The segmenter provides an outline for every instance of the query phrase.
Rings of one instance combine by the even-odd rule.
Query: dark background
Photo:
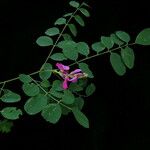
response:
[[[86,104],[83,110],[90,120],[90,129],[85,129],[76,123],[72,115],[61,118],[58,124],[54,125],[45,122],[39,115],[31,117],[26,115],[16,122],[10,134],[0,134],[0,150],[3,146],[6,149],[12,148],[19,149],[58,150],[56,149],[67,150],[77,149],[86,150],[100,150],[111,149],[128,150],[139,149],[146,150],[150,149],[150,97],[149,93],[150,87],[150,58],[150,52],[149,51],[150,47],[134,46],[135,54],[136,58],[135,62],[135,66],[133,70],[128,70],[125,76],[119,77],[115,74],[110,65],[109,60],[109,56],[105,55],[88,62],[95,75],[95,79],[92,81],[96,84],[97,89],[93,96],[89,97],[85,102]],[[37,46],[35,42],[38,36],[43,35],[45,30],[53,26],[53,22],[65,13],[72,10],[68,5],[68,0],[55,0],[29,1],[25,0],[17,1],[1,0],[0,3],[0,72],[0,80],[2,81],[16,76],[20,73],[28,73],[38,70],[44,61],[49,51],[48,49]],[[91,7],[91,18],[86,19],[86,27],[84,28],[78,26],[79,33],[76,40],[81,41],[86,41],[91,44],[96,41],[98,41],[101,35],[107,36],[116,31],[117,30],[122,30],[128,32],[131,36],[133,41],[138,33],[145,28],[150,27],[149,19],[150,20],[149,3],[143,0],[139,2],[133,2],[129,0],[124,1],[116,0],[111,1],[107,0],[94,0],[96,1],[89,0],[88,2]],[[7,87],[21,91],[19,83],[14,82]]]

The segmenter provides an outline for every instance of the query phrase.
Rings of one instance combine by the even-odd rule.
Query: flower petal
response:
[[[68,66],[63,65],[64,70],[69,70],[71,68]]]
[[[68,79],[66,77],[63,82],[63,89],[67,89],[68,87]]]
[[[74,74],[78,73],[82,71],[81,69],[75,69],[75,70],[70,73],[70,74]]]
[[[59,69],[64,71],[65,70],[69,70],[71,68],[68,66],[66,66],[60,63],[56,63],[56,65],[58,68]]]
[[[71,78],[73,79],[69,79],[67,80],[74,83],[77,82],[78,78],[76,77]]]

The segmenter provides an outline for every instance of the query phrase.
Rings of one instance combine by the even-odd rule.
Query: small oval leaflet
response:
[[[91,47],[92,47],[92,49],[98,53],[104,50],[105,48],[105,46],[100,42],[97,42],[93,43]]]
[[[34,96],[38,94],[39,94],[40,90],[38,86],[37,85],[33,83],[29,84],[30,83],[26,83],[22,85],[24,86],[22,88],[25,94],[29,96]]]
[[[28,83],[32,82],[32,78],[28,75],[24,74],[20,74],[19,76],[19,80],[23,82],[24,83]]]
[[[9,133],[10,132],[12,127],[13,127],[13,122],[7,119],[3,119],[5,120],[1,120],[0,123],[0,132],[3,133]]]
[[[58,43],[58,47],[62,48],[63,49],[63,53],[65,56],[66,57],[71,60],[76,60],[78,57],[78,52],[76,48],[76,43],[73,41],[62,41]]]
[[[77,29],[75,25],[73,24],[68,24],[68,26],[73,36],[77,36]]]
[[[83,42],[79,42],[78,44],[77,42],[77,49],[79,53],[85,56],[88,56],[90,51],[89,52],[89,47],[87,43]]]
[[[134,66],[135,57],[133,49],[129,48],[131,47],[127,47],[123,49],[121,49],[121,56],[124,63],[129,69],[132,69]]]
[[[52,38],[51,38],[47,36],[40,36],[36,41],[36,43],[40,46],[44,46],[42,47],[53,45],[53,41]]]
[[[105,46],[109,49],[113,47],[114,43],[110,37],[102,36],[101,39],[102,44]]]
[[[85,16],[88,17],[90,17],[90,15],[89,11],[84,8],[80,8],[81,13]]]
[[[3,109],[2,108],[1,113],[3,117],[8,119],[13,120],[19,119],[19,116],[22,115],[22,111],[21,110],[16,108],[17,107],[7,107]]]
[[[78,108],[74,107],[72,110],[74,116],[77,122],[81,125],[86,128],[89,128],[89,120],[88,119]]]
[[[55,54],[51,55],[50,59],[51,57],[52,60],[61,61],[68,59],[63,55],[65,54],[62,53],[53,53]]]
[[[54,24],[55,25],[62,25],[66,24],[66,19],[64,18],[58,18]]]
[[[52,65],[50,63],[46,63],[43,68],[39,74],[39,75],[42,80],[46,80],[50,78],[52,73]]]
[[[126,68],[121,59],[120,55],[116,53],[111,53],[110,56],[110,62],[112,66],[112,67],[117,74],[121,76],[125,74],[126,72]]]
[[[49,97],[51,97],[51,95],[55,97],[60,99],[61,98],[63,97],[63,93],[59,91],[56,91],[56,90],[52,88],[50,91]]]
[[[83,27],[84,26],[85,26],[84,20],[83,20],[81,16],[77,15],[75,15],[74,18],[79,25]]]
[[[57,104],[53,103],[48,105],[43,109],[41,114],[44,119],[49,122],[54,124],[58,122],[61,116],[62,112],[61,108],[59,104]]]
[[[124,42],[119,39],[115,34],[111,34],[111,36],[110,36],[112,40],[115,44],[120,45],[124,44]]]
[[[93,94],[95,92],[96,88],[94,84],[92,82],[91,84],[87,86],[86,91],[85,91],[87,96],[89,96]]]
[[[129,34],[123,31],[117,31],[116,34],[118,37],[119,38],[123,41],[127,43],[130,41],[130,38]]]
[[[8,103],[12,103],[17,102],[21,100],[21,96],[20,95],[9,90],[0,98],[1,100],[2,101]]]
[[[66,40],[72,40],[72,38],[70,34],[64,33],[66,34],[62,34],[62,35],[65,41]]]
[[[137,35],[135,42],[136,44],[145,45],[150,45],[150,28],[147,28],[143,30]]]
[[[66,90],[65,89],[64,94],[62,98],[62,102],[66,104],[73,104],[75,99],[74,95],[72,94],[73,93],[68,90]]]
[[[24,110],[30,115],[34,115],[40,112],[41,110],[42,112],[42,110],[47,104],[47,97],[46,96],[42,94],[38,94],[37,96],[32,97],[28,99],[24,106]]]
[[[83,110],[82,109],[84,105],[84,99],[80,97],[76,97],[78,98],[75,98],[75,104],[74,104],[79,110]]]
[[[69,2],[70,6],[77,8],[78,8],[80,4],[78,2],[74,1],[71,1]]]
[[[71,110],[63,106],[61,106],[62,114],[63,115],[68,115],[71,111]]]
[[[54,36],[59,34],[60,32],[58,28],[54,27],[51,27],[53,28],[48,28],[50,29],[46,30],[45,34],[49,36]]]
[[[62,85],[62,81],[58,80],[54,80],[56,81],[53,81],[52,88],[53,89],[56,91],[63,91]]]
[[[78,84],[78,82],[76,83],[70,83],[69,88],[70,91],[74,92],[78,92],[83,90],[83,87]],[[80,80],[79,79],[79,81],[80,81]]]
[[[62,16],[66,17],[72,16],[72,14],[74,13],[66,13],[66,14]]]
[[[42,87],[47,88],[51,86],[50,82],[47,80],[43,80],[40,84]]]

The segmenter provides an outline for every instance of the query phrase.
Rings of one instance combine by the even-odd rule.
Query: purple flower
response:
[[[63,83],[62,87],[63,85],[63,89],[68,89],[68,82],[73,82],[73,83],[77,82],[79,78],[87,77],[87,74],[83,73],[81,69],[76,69],[73,71],[69,73],[68,70],[69,72],[70,68],[69,66],[66,66],[60,63],[57,63],[56,65],[60,71],[59,70],[59,75],[64,79]]]

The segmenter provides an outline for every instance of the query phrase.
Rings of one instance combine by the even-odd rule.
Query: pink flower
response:
[[[83,73],[81,69],[76,69],[73,71],[69,73],[67,72],[71,69],[70,68],[69,66],[66,66],[60,63],[57,63],[56,65],[60,71],[59,74],[64,80],[63,83],[62,87],[63,85],[63,89],[68,89],[68,82],[73,82],[73,83],[77,82],[79,78],[87,77],[87,74]]]

